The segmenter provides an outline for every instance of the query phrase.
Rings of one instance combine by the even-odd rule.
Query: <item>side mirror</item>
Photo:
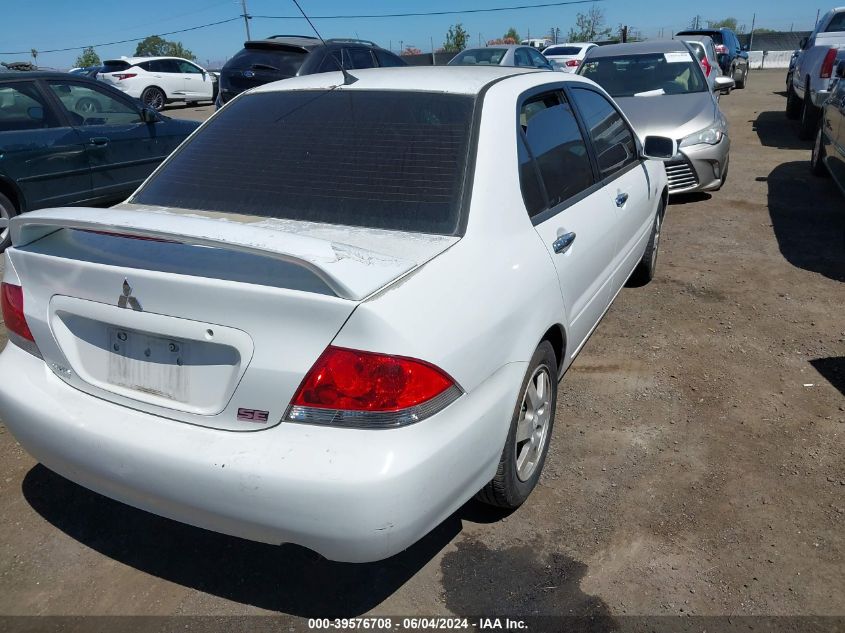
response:
[[[725,76],[717,76],[714,80],[714,92],[719,92],[729,90],[735,88],[735,82],[732,78]]]
[[[140,116],[142,121],[149,124],[154,123],[160,120],[158,113],[152,108],[145,106],[141,109]]]
[[[845,61],[840,61],[838,65],[837,66],[835,75],[836,77],[841,79],[845,78]]]
[[[644,140],[642,155],[643,158],[661,161],[668,161],[674,158],[678,151],[677,141],[669,137],[653,136],[646,136]]]

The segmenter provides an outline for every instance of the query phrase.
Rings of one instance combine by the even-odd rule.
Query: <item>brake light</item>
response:
[[[820,78],[827,79],[831,78],[834,64],[837,54],[837,49],[831,47],[827,52],[821,66],[820,73]]]
[[[566,60],[565,65],[568,67],[574,67],[578,66],[579,62],[577,59],[569,59],[571,60]]]
[[[453,379],[440,369],[421,360],[329,346],[304,378],[291,403],[286,418],[293,421],[367,428],[387,428],[411,424],[437,413],[463,393]]]
[[[715,49],[717,54],[727,54],[728,52],[727,46],[723,44],[719,44],[715,46]]]
[[[117,78],[119,80],[123,80],[135,77],[137,76],[137,73],[114,73],[112,76]]]
[[[8,332],[16,335],[30,342],[34,342],[34,339],[26,321],[24,314],[24,308],[22,288],[23,287],[2,282],[2,313],[6,328]]]
[[[706,57],[700,61],[706,77],[709,78],[709,76],[712,70],[712,67]]]

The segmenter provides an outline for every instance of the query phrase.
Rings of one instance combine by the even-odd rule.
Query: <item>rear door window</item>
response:
[[[114,97],[109,92],[98,87],[69,81],[49,81],[48,84],[76,126],[104,125],[120,125],[124,126],[140,122],[139,110],[120,99]]]
[[[352,68],[359,69],[373,68],[375,64],[373,57],[369,49],[363,48],[349,48],[347,51],[351,60]]]
[[[461,232],[463,191],[469,163],[474,97],[444,93],[350,90],[300,90],[250,94],[231,102],[205,124],[201,131],[181,146],[132,199],[137,203],[265,217],[449,235]]]
[[[547,207],[554,207],[594,185],[592,166],[585,142],[572,109],[561,93],[556,91],[531,98],[522,105],[520,113],[520,124],[526,145],[535,164],[547,197]],[[531,183],[521,182],[527,208],[534,195]]]
[[[592,141],[597,158],[601,180],[608,177],[639,160],[636,142],[633,132],[623,118],[605,97],[595,91],[576,87],[572,89],[572,96],[576,106],[580,112]]]
[[[528,53],[529,49],[525,48],[517,48],[514,52],[515,65],[519,67],[529,67],[534,66]]]

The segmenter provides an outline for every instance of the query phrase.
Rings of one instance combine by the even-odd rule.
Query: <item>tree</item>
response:
[[[512,38],[508,37],[509,38],[499,38],[492,40],[487,41],[486,46],[504,45],[511,45],[518,44],[518,41]]]
[[[146,38],[138,43],[136,47],[135,56],[143,57],[158,56],[164,56],[179,57],[191,60],[195,60],[196,56],[189,50],[184,47],[181,42],[176,42],[165,40],[159,36],[154,35]]]
[[[449,27],[443,47],[445,52],[456,53],[460,52],[466,47],[469,40],[469,34],[463,27],[461,23]]]
[[[738,31],[738,25],[737,18],[729,17],[722,20],[707,20],[708,28],[713,29],[727,28],[732,30],[736,32]]]
[[[510,27],[506,33],[502,36],[502,40],[509,40],[509,39],[513,40],[513,43],[517,43],[520,42],[520,37],[518,33],[514,27]]]
[[[418,55],[422,54],[421,49],[411,46],[406,46],[404,50],[399,54],[402,56],[407,56]]]
[[[95,66],[99,66],[101,62],[100,58],[93,48],[89,46],[84,49],[81,55],[77,57],[75,64],[78,67],[83,68]]]
[[[611,35],[612,29],[606,26],[604,13],[602,9],[594,5],[589,10],[586,14],[579,12],[576,17],[576,23],[575,27],[570,29],[568,37],[568,41],[573,42],[585,42],[606,39]]]

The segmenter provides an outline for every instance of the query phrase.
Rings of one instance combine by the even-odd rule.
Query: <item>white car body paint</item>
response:
[[[127,57],[117,61],[125,61],[130,67],[120,71],[98,73],[97,78],[139,100],[147,87],[154,86],[160,88],[168,101],[212,100],[214,92],[214,82],[211,74],[199,65],[192,61],[174,57]],[[181,72],[182,68],[174,66],[163,70],[147,70],[143,67],[159,61],[165,61],[185,65],[193,72]],[[135,76],[120,79],[120,77],[128,74]]]
[[[382,559],[407,548],[462,505],[494,476],[530,358],[548,329],[561,328],[567,340],[559,371],[562,376],[643,254],[667,182],[662,164],[645,160],[535,227],[528,216],[518,180],[516,102],[526,91],[592,83],[576,75],[455,67],[354,71],[359,82],[336,90],[432,90],[483,95],[466,228],[461,237],[428,235],[123,204],[112,210],[68,209],[40,211],[13,219],[13,247],[7,250],[3,282],[22,286],[25,316],[43,360],[10,342],[0,356],[0,414],[10,431],[34,457],[63,476],[120,501],[189,524],[263,542],[300,544],[335,560],[358,562]],[[401,428],[373,430],[306,425],[281,420],[301,379],[328,345],[422,359],[449,374],[464,393],[432,417]],[[110,383],[103,342],[90,334],[93,322],[133,334],[149,332],[188,344],[201,360],[226,356],[223,369],[206,360],[185,371],[187,385],[164,394]],[[299,78],[260,87],[257,92],[331,87],[339,83],[339,72]],[[579,235],[567,253],[554,254],[549,243],[570,229]],[[238,407],[268,410],[265,425],[235,419]],[[177,243],[140,241],[90,231],[166,239]],[[214,395],[197,392],[195,382],[214,384]],[[130,295],[141,310],[116,307]],[[614,200],[624,191],[629,201],[620,207]]]

